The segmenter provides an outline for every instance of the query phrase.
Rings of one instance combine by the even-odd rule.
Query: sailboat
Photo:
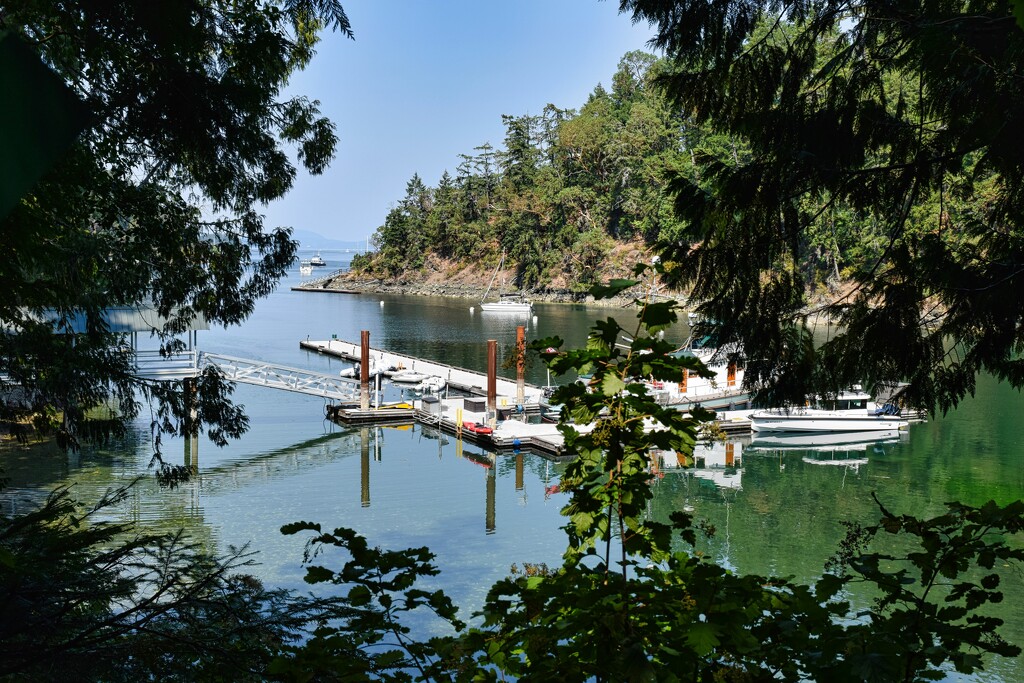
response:
[[[518,314],[530,314],[533,310],[532,303],[521,294],[505,294],[499,293],[498,301],[486,301],[496,279],[504,264],[506,252],[502,251],[502,256],[482,299],[480,306],[482,311],[489,312],[498,312]]]

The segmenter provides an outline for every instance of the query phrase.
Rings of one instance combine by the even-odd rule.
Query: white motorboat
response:
[[[425,373],[409,370],[400,370],[390,375],[391,382],[405,384],[420,384],[430,377]]]
[[[312,275],[313,267],[309,261],[304,260],[300,262],[300,268],[299,270],[301,275]]]
[[[444,378],[437,376],[430,376],[423,380],[419,385],[419,389],[425,393],[438,393],[444,390],[447,384]]]
[[[757,411],[750,415],[753,432],[771,431],[782,432],[825,432],[886,431],[906,428],[910,423],[899,414],[899,410],[890,404],[879,407],[874,403],[870,395],[856,387],[851,390],[842,392],[834,398],[819,398],[805,406],[779,408]]]
[[[499,294],[498,301],[486,301],[497,276],[503,266],[505,258],[505,252],[503,251],[500,261],[482,298],[480,305],[481,310],[485,312],[494,312],[520,314],[529,314],[533,312],[532,303],[521,294]]]

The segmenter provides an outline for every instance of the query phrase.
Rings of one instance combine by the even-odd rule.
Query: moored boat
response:
[[[494,429],[482,423],[471,421],[464,421],[462,424],[463,429],[476,434],[492,434]]]
[[[487,301],[488,297],[496,279],[503,266],[506,255],[503,251],[500,261],[482,298],[480,305],[481,310],[485,312],[495,312],[521,314],[529,314],[533,312],[532,303],[521,294],[499,294],[498,301]]]
[[[395,383],[408,384],[419,384],[431,377],[425,373],[419,372],[412,370],[400,370],[390,375],[391,381]]]
[[[804,406],[776,408],[758,411],[750,415],[752,429],[756,432],[772,431],[783,432],[825,432],[886,431],[906,428],[910,423],[899,414],[899,410],[890,404],[879,407],[874,402],[871,396],[857,387],[841,392],[836,397],[818,398]]]
[[[697,405],[709,409],[726,411],[743,409],[749,407],[749,392],[743,386],[744,371],[741,353],[739,347],[715,348],[708,345],[708,338],[691,336],[675,355],[697,357],[715,376],[710,378],[702,377],[695,372],[687,372],[680,382],[669,382],[647,381],[648,392],[659,403],[685,410]]]
[[[522,314],[530,314],[533,310],[532,303],[519,295],[504,295],[498,301],[486,302],[481,302],[480,307],[483,312],[496,312]]]

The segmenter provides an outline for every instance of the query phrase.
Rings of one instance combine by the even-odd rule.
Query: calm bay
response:
[[[222,449],[200,439],[198,478],[174,490],[160,490],[148,469],[152,449],[147,418],[140,419],[132,436],[112,446],[67,456],[44,448],[0,450],[0,465],[9,481],[0,502],[8,513],[33,505],[57,485],[72,485],[76,499],[93,503],[108,489],[139,478],[130,495],[112,514],[148,528],[184,528],[216,553],[247,544],[259,554],[253,572],[268,583],[303,590],[302,539],[279,534],[281,525],[301,520],[354,528],[383,547],[430,546],[442,572],[437,581],[467,613],[480,606],[490,583],[506,575],[514,562],[558,564],[564,545],[560,512],[565,497],[549,488],[558,481],[561,465],[531,454],[494,456],[426,428],[344,428],[325,420],[323,399],[239,384],[234,398],[245,406],[252,425],[246,436]],[[1018,421],[1024,404],[1018,391],[981,376],[976,395],[949,414],[911,425],[902,439],[831,451],[784,448],[750,448],[748,438],[736,440],[734,466],[706,473],[667,469],[657,481],[650,515],[665,521],[673,510],[685,509],[715,525],[716,535],[701,545],[715,560],[738,572],[789,576],[812,582],[844,534],[843,521],[870,523],[879,517],[872,493],[891,511],[925,516],[941,513],[945,501],[1010,503],[1024,494],[1024,428]],[[582,344],[593,321],[604,318],[633,319],[634,310],[537,303],[535,319],[483,315],[464,299],[295,292],[289,288],[303,279],[297,266],[242,327],[199,332],[199,346],[207,351],[335,374],[347,365],[335,359],[298,349],[302,338],[358,340],[360,330],[370,330],[372,346],[478,370],[486,368],[486,339],[498,339],[500,358],[514,345],[516,325],[526,321],[528,339],[559,335],[571,346]],[[1006,580],[1005,637],[1024,646],[1024,618],[1018,605],[1024,594],[1024,579],[1016,572]],[[966,680],[1007,681],[1024,680],[1024,662],[992,661],[987,672]],[[162,445],[167,460],[180,463],[185,444],[172,440]],[[545,384],[544,368],[529,367],[529,382]],[[324,250],[329,268],[341,266],[342,254]]]

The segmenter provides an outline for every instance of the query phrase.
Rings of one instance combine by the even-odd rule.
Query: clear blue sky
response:
[[[630,50],[649,50],[646,44],[653,31],[645,24],[633,25],[629,16],[618,14],[618,0],[342,0],[356,36],[354,41],[333,33],[327,34],[309,68],[292,79],[290,90],[320,101],[322,112],[336,124],[340,143],[330,169],[318,178],[301,172],[291,193],[265,209],[268,224],[312,231],[332,239],[364,241],[382,223],[389,208],[404,196],[407,181],[416,173],[433,187],[445,169],[454,174],[461,155],[484,143],[503,148],[504,131],[500,115],[539,114],[547,103],[577,110],[599,82],[608,89],[620,58]]]

